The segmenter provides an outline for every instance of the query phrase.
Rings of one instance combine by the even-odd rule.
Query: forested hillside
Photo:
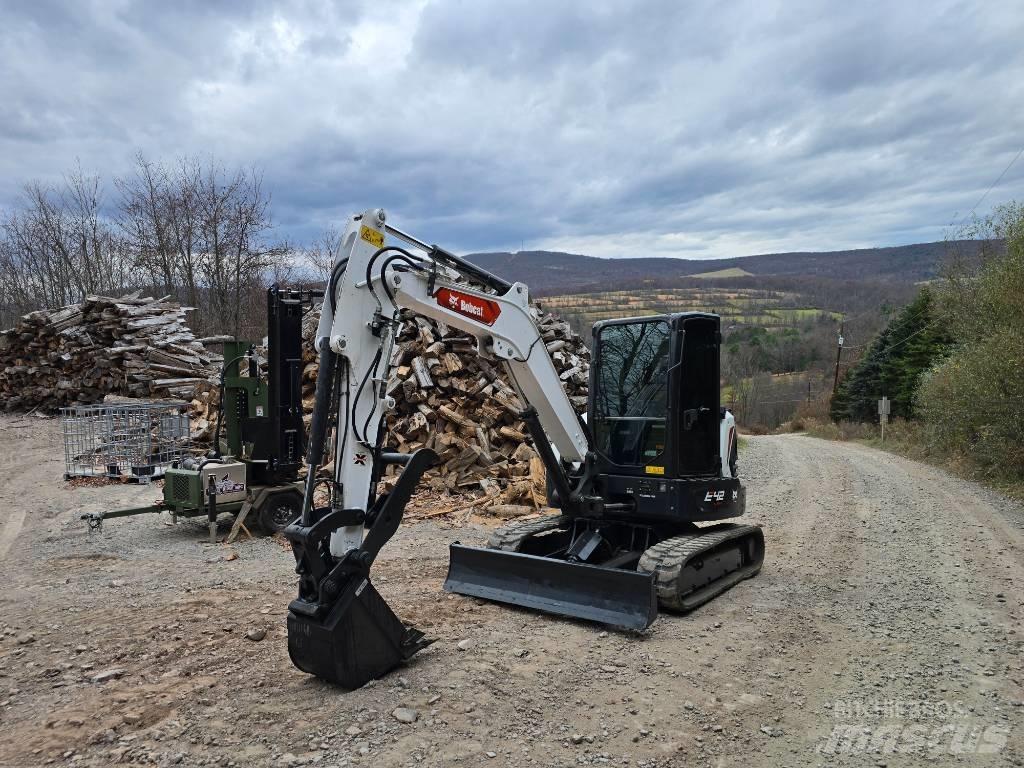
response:
[[[910,452],[974,470],[985,477],[1018,485],[1024,480],[1024,452],[1021,448],[1024,420],[1024,205],[1012,203],[997,208],[993,215],[972,225],[971,232],[982,246],[980,269],[957,264],[940,280],[920,292],[915,301],[898,314],[878,336],[841,385],[831,405],[831,416],[839,421],[877,422],[876,400],[883,395],[891,397],[893,416],[907,420],[901,425],[897,421],[896,442]]]
[[[663,287],[680,278],[702,276],[709,278],[752,275],[758,276],[819,277],[831,280],[894,280],[910,282],[932,279],[951,250],[956,250],[961,258],[973,259],[979,248],[971,239],[855,250],[766,254],[707,260],[638,257],[600,258],[560,252],[538,251],[479,253],[467,255],[469,260],[509,280],[519,280],[532,286],[534,296],[605,289],[612,283],[621,288],[638,287],[652,280]]]

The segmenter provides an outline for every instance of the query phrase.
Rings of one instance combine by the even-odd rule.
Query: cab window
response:
[[[670,356],[670,327],[664,320],[608,325],[599,332],[594,423],[593,427],[598,449],[608,460],[618,465],[641,466],[656,462],[664,450],[666,434],[668,373]]]

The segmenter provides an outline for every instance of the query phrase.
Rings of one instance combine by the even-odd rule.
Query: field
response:
[[[742,277],[750,277],[754,274],[738,267],[731,267],[692,275],[692,277],[704,279]]]
[[[612,318],[641,316],[684,311],[705,311],[722,315],[724,329],[736,326],[755,326],[769,329],[792,327],[817,318],[839,318],[839,313],[805,305],[805,299],[797,292],[774,291],[740,288],[651,288],[647,289],[582,293],[544,297],[538,301],[547,310],[557,313],[573,324],[576,330],[586,335],[594,322]],[[705,277],[717,276],[709,273]]]

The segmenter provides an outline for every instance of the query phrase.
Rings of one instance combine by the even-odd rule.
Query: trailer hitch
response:
[[[90,532],[100,530],[102,527],[104,516],[102,513],[84,513],[79,518],[87,522],[88,529]]]

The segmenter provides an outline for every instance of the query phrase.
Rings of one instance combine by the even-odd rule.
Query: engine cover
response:
[[[206,489],[212,476],[217,489],[217,503],[245,501],[247,495],[246,466],[243,462],[228,460],[224,463],[211,463],[199,470],[176,468],[168,469],[165,475],[164,499],[165,505],[183,508],[200,508],[206,503]]]
[[[602,497],[611,502],[632,502],[634,509],[630,519],[637,522],[645,521],[689,522],[727,519],[743,515],[745,511],[745,490],[738,479],[726,478],[663,479],[622,475],[601,475],[596,480],[595,487]]]

